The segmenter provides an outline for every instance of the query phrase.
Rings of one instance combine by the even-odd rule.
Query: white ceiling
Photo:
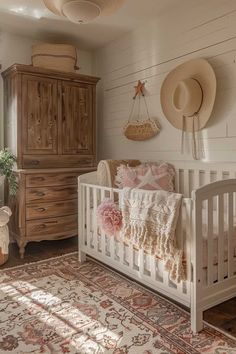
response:
[[[36,38],[40,40],[65,41],[78,45],[82,49],[94,49],[104,45],[109,42],[119,37],[123,34],[141,25],[150,20],[159,16],[182,3],[187,2],[186,0],[126,0],[126,2],[118,12],[109,17],[100,18],[89,24],[79,25],[71,23],[52,14],[46,9],[42,0],[0,0],[0,31],[8,31]]]

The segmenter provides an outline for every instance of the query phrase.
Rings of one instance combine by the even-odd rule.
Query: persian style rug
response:
[[[190,329],[189,314],[157,295],[92,261],[88,261],[82,265],[78,265],[77,254],[73,253],[60,257],[5,270],[0,271],[0,353],[14,353],[21,354],[34,353],[38,354],[42,353],[113,354],[191,354],[199,353],[216,354],[236,354],[236,342],[208,326],[199,335],[193,335]]]

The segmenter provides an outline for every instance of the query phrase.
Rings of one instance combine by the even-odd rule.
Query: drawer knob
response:
[[[37,208],[37,211],[42,212],[46,211],[46,209],[44,208]]]
[[[45,193],[43,192],[36,192],[36,195],[40,197],[46,196],[45,195]]]
[[[40,181],[38,182],[43,181],[44,181],[45,178],[43,177],[33,177],[34,182],[35,181]]]
[[[46,225],[44,224],[42,224],[40,225],[39,226],[40,229],[45,229],[46,227]]]
[[[32,165],[39,165],[40,161],[39,163],[39,160],[33,160],[29,161],[29,164]]]

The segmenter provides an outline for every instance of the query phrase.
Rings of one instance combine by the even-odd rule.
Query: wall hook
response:
[[[145,82],[141,82],[139,79],[137,86],[133,87],[135,88],[135,94],[133,98],[134,99],[136,99],[137,95],[142,95],[143,97],[145,96],[144,93],[144,89],[146,81]]]

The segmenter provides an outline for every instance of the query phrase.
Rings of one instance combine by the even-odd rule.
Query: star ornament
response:
[[[144,96],[144,92],[145,82],[142,83],[139,79],[137,86],[133,87],[135,88],[135,94],[133,98],[134,99],[138,96],[136,95],[140,95]]]

